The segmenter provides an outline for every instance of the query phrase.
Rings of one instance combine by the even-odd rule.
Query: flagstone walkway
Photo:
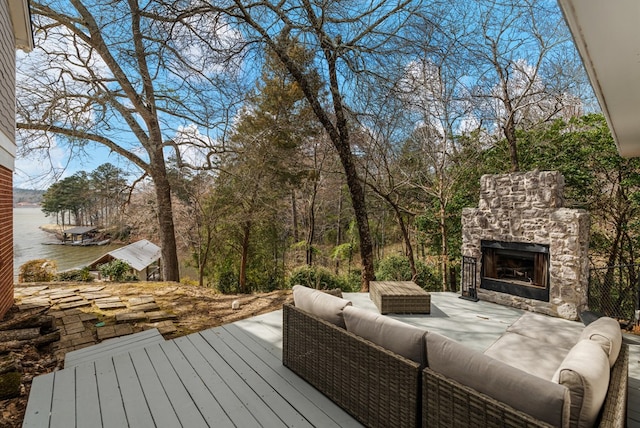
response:
[[[106,287],[99,285],[88,285],[62,289],[45,286],[14,287],[14,298],[19,309],[23,310],[40,307],[51,307],[49,314],[55,317],[55,323],[60,332],[60,340],[53,345],[54,355],[62,362],[66,353],[93,345],[104,340],[150,329],[157,328],[160,333],[170,333],[176,330],[174,323],[175,315],[160,308],[152,295],[140,295],[128,298],[123,298],[104,291]]]

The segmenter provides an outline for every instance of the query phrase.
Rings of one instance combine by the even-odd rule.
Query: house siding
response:
[[[7,0],[0,0],[0,130],[13,144],[15,141],[15,42],[12,30],[12,23],[9,15],[8,4]]]
[[[15,38],[9,12],[7,0],[0,0],[0,320],[14,303],[13,293],[13,177],[15,146]]]

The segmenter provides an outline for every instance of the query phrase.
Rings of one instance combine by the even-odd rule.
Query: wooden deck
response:
[[[355,420],[281,364],[281,310],[273,313],[168,341],[160,342],[120,354],[73,366],[34,379],[23,427],[195,427],[286,427],[321,427],[360,426]]]
[[[137,341],[125,337],[118,347],[116,341],[103,346],[101,352],[66,365],[66,369],[34,378],[23,427],[52,428],[88,427],[263,427],[360,427],[359,423],[308,384],[282,365],[282,311],[278,311],[168,341],[153,340],[141,347],[139,342],[150,340],[143,334]],[[475,303],[459,299],[452,293],[432,293],[432,315],[400,315],[395,318],[432,329],[480,349],[492,343],[523,311],[482,302]],[[640,343],[631,347],[629,402],[629,427],[640,427]],[[346,295],[355,305],[376,310],[366,293]]]

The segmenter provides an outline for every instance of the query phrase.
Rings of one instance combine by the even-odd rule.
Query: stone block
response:
[[[146,312],[126,312],[124,313],[116,314],[116,322],[119,323],[146,321],[148,318]]]
[[[90,302],[83,300],[80,301],[76,301],[68,303],[61,304],[60,303],[59,308],[64,310],[67,309],[76,308],[86,306],[90,306],[91,304]]]
[[[155,298],[151,295],[142,295],[137,297],[131,298],[128,301],[128,302],[130,306],[134,306],[146,304],[151,303],[155,303]]]
[[[140,311],[144,312],[151,311],[155,311],[159,309],[159,306],[154,302],[150,302],[152,303],[146,303],[133,306],[129,308],[133,311],[140,312]]]

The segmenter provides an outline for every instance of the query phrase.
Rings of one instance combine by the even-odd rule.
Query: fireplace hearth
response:
[[[494,175],[486,175],[481,178],[480,200],[477,208],[464,208],[462,215],[462,225],[463,233],[462,256],[475,259],[475,283],[479,285],[476,296],[480,299],[568,319],[577,319],[579,313],[585,309],[587,304],[589,225],[589,214],[583,209],[564,208],[564,178],[558,171],[533,171]]]

